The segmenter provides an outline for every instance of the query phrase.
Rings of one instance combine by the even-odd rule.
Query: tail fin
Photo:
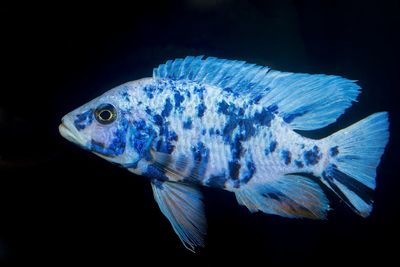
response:
[[[331,160],[327,167],[322,173],[322,181],[329,187],[356,212],[365,218],[369,215],[372,209],[372,193],[375,188],[375,182],[376,170],[389,138],[388,124],[388,116],[387,112],[380,112],[372,115],[324,139],[330,147],[329,152]]]

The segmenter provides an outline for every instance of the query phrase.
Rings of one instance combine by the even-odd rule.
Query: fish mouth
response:
[[[61,124],[59,126],[59,131],[62,137],[63,137],[69,141],[76,144],[80,146],[84,146],[85,142],[83,139],[74,127],[72,127],[67,123],[63,120]]]

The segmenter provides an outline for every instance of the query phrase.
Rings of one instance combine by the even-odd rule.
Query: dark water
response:
[[[399,119],[400,5],[398,1],[358,1],[306,1],[168,1],[162,2],[148,1],[142,5],[120,6],[0,7],[1,52],[0,141],[0,263],[37,263],[57,265],[61,263],[84,263],[135,264],[141,260],[150,263],[156,260],[183,264],[242,261],[259,262],[266,266],[297,264],[364,263],[377,259],[382,265],[396,258],[396,243],[399,237]],[[251,214],[244,208],[238,206],[232,194],[210,189],[204,189],[209,229],[205,248],[195,255],[185,250],[154,202],[148,181],[116,167],[67,142],[59,136],[57,127],[64,114],[109,89],[124,82],[150,76],[154,67],[168,59],[199,54],[247,61],[285,71],[334,74],[358,80],[363,89],[358,102],[335,123],[325,129],[307,134],[314,137],[322,137],[351,124],[377,111],[390,111],[391,138],[379,168],[374,211],[368,219],[359,218],[332,194],[327,194],[334,208],[327,221],[293,220],[261,214]]]

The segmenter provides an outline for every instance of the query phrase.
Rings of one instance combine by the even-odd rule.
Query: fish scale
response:
[[[316,130],[335,122],[356,99],[361,89],[354,81],[333,75],[282,72],[242,61],[188,56],[182,59],[170,60],[154,69],[152,77],[126,83],[111,90],[69,113],[63,117],[60,132],[66,139],[103,158],[150,180],[155,200],[185,247],[192,251],[203,245],[207,227],[200,185],[218,188],[234,192],[238,203],[245,206],[252,212],[260,211],[269,214],[292,218],[325,219],[329,208],[329,202],[319,184],[308,177],[311,173],[344,201],[353,211],[366,218],[372,211],[372,194],[376,184],[376,170],[389,138],[388,112],[375,113],[348,127],[319,140],[308,139],[295,130]]]

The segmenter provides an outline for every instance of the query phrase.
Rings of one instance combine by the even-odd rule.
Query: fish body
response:
[[[203,245],[203,237],[206,231],[206,224],[199,186],[210,186],[234,192],[239,204],[246,206],[252,213],[257,211],[293,218],[324,219],[329,208],[329,202],[319,184],[301,174],[312,174],[336,194],[357,213],[366,218],[372,210],[372,192],[375,187],[376,168],[388,140],[388,116],[386,112],[376,113],[357,123],[320,140],[306,138],[295,131],[319,129],[334,122],[349,107],[359,94],[360,88],[355,82],[338,76],[285,73],[243,62],[201,57],[187,57],[162,64],[153,71],[153,77],[126,83],[115,88],[66,115],[60,127],[60,132],[64,137],[86,149],[137,174],[150,178],[155,199],[185,246],[191,250]]]

